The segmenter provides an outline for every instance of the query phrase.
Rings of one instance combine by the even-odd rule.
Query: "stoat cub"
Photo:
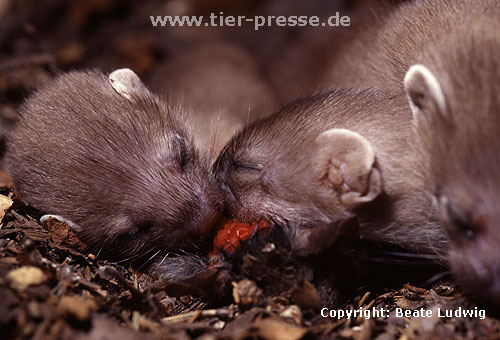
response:
[[[387,17],[371,43],[358,51],[359,58],[346,56],[342,62],[334,65],[339,72],[348,70],[352,85],[388,88],[408,95],[418,142],[420,146],[420,165],[425,171],[429,192],[435,196],[440,212],[440,218],[450,240],[449,262],[458,280],[462,282],[465,288],[500,305],[500,235],[496,220],[499,215],[498,199],[500,191],[500,181],[496,178],[500,165],[500,99],[500,5],[498,1],[446,0],[433,1],[425,0],[407,2]]]
[[[376,242],[393,243],[416,252],[444,256],[446,249],[446,240],[426,188],[422,167],[418,160],[411,123],[411,112],[405,109],[407,105],[405,95],[381,91],[380,90],[337,90],[298,100],[269,117],[249,125],[230,141],[214,165],[214,170],[223,189],[231,216],[244,221],[271,219],[286,226],[286,232],[295,251],[303,255],[318,253],[329,247],[340,233],[352,227],[357,217],[361,238]]]
[[[170,106],[148,90],[132,70],[121,69],[106,75],[97,71],[82,71],[63,74],[33,94],[22,107],[20,120],[7,145],[7,168],[22,198],[32,206],[48,214],[54,214],[67,221],[92,251],[116,260],[148,260],[157,253],[180,250],[201,242],[211,230],[222,210],[222,195],[206,161],[198,154],[191,135],[178,108]]]

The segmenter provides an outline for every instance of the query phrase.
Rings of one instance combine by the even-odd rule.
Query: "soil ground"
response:
[[[38,223],[35,212],[16,198],[8,177],[2,170],[0,179],[0,339],[291,339],[500,339],[500,321],[489,310],[488,315],[438,317],[438,310],[484,310],[451,281],[436,279],[425,285],[413,282],[372,292],[362,287],[339,308],[343,311],[374,308],[388,311],[385,317],[326,318],[293,302],[286,293],[264,298],[259,297],[259,289],[251,279],[234,282],[233,297],[219,304],[194,296],[168,297],[160,283],[140,272],[114,264],[88,253],[65,224],[54,224],[48,230]],[[296,29],[264,29],[258,32],[249,27],[236,29],[190,28],[161,29],[152,27],[149,16],[173,13],[202,15],[222,11],[229,15],[253,15],[278,12],[293,13],[293,8],[307,15],[342,10],[355,16],[370,10],[371,1],[315,1],[206,0],[144,1],[93,0],[87,1],[38,0],[0,0],[0,132],[3,150],[8,135],[17,120],[19,106],[32,91],[59,73],[73,69],[97,67],[107,71],[122,67],[131,67],[147,82],[161,65],[180,50],[208,41],[227,41],[242,47],[257,61],[261,75],[271,84],[281,104],[309,89],[313,91],[326,59],[333,54],[342,34],[325,31],[316,35]],[[396,310],[418,310],[422,308],[433,312],[431,317],[397,316]],[[305,77],[294,81],[299,65]],[[292,47],[308,51],[296,57]]]

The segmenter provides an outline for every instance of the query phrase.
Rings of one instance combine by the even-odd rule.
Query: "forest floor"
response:
[[[385,315],[323,318],[320,311],[305,310],[293,303],[287,293],[254,300],[251,295],[259,290],[252,281],[243,280],[235,282],[231,301],[218,304],[194,296],[169,297],[157,282],[143,273],[102,260],[96,259],[96,255],[86,253],[82,245],[65,223],[55,223],[47,230],[30,215],[30,209],[21,203],[11,199],[12,194],[7,186],[0,197],[2,221],[0,227],[0,330],[3,339],[138,339],[281,339],[286,340],[313,339],[352,339],[356,340],[375,339],[381,340],[400,339],[498,339],[500,332],[500,320],[486,316],[453,284],[435,283],[429,290],[404,283],[399,289],[387,289],[383,292],[374,294],[367,291],[360,291],[360,295],[351,298],[338,309],[346,314],[358,309],[386,311]],[[458,316],[440,317],[446,310],[454,312],[465,308],[479,313],[471,317]],[[411,315],[399,316],[397,310],[411,311]],[[431,311],[432,315],[422,315],[422,309]],[[9,184],[4,175],[4,186]]]
[[[96,339],[277,339],[281,340],[318,339],[392,340],[433,339],[500,339],[500,319],[487,315],[439,317],[439,311],[479,310],[471,299],[450,281],[437,280],[423,287],[416,281],[375,291],[360,289],[338,308],[345,313],[362,308],[388,311],[386,316],[373,317],[329,318],[322,316],[320,310],[310,310],[294,302],[286,292],[253,300],[244,298],[260,291],[251,277],[234,283],[233,295],[219,303],[195,296],[169,297],[158,282],[144,273],[115,264],[88,253],[66,224],[54,224],[48,229],[39,223],[31,209],[18,200],[12,190],[12,184],[4,171],[0,171],[0,339]],[[0,129],[1,153],[5,147],[5,140],[17,119],[19,106],[32,91],[59,73],[72,69],[94,67],[111,70],[121,67],[131,67],[146,81],[155,72],[161,63],[183,46],[195,44],[203,39],[239,42],[262,64],[261,71],[274,85],[288,83],[296,75],[285,75],[285,71],[295,69],[286,64],[274,84],[272,77],[269,59],[284,60],[276,51],[284,51],[286,46],[305,41],[315,50],[294,63],[315,68],[320,62],[306,57],[328,55],[323,42],[300,40],[300,32],[289,30],[256,32],[242,28],[239,32],[196,29],[153,30],[148,17],[153,13],[161,14],[167,3],[172,3],[171,9],[182,8],[184,13],[205,14],[216,10],[231,14],[254,14],[267,5],[264,1],[244,0],[228,0],[128,1],[0,0]],[[419,317],[414,314],[401,317],[395,313],[399,310],[418,311],[422,309],[431,311],[432,316]],[[346,9],[371,0],[343,1],[331,1]],[[286,6],[291,2],[274,0],[268,4]],[[303,1],[291,1],[305,6]],[[324,3],[319,0],[306,3]],[[327,46],[336,43],[330,39]]]

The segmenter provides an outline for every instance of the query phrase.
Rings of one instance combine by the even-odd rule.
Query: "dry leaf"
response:
[[[13,202],[14,201],[10,198],[6,196],[2,195],[0,195],[0,222],[2,221],[4,216],[8,209],[12,206]]]
[[[61,315],[69,315],[75,318],[80,321],[84,321],[89,319],[91,312],[96,309],[96,305],[94,301],[80,296],[63,296],[59,302],[57,309]]]
[[[263,338],[269,340],[296,340],[300,339],[307,333],[307,329],[287,323],[282,321],[271,319],[258,319],[253,325],[258,328],[258,334]]]
[[[10,271],[7,275],[7,279],[8,279],[12,288],[19,291],[23,291],[30,286],[38,285],[44,282],[47,278],[43,271],[40,268],[32,266],[25,266]]]

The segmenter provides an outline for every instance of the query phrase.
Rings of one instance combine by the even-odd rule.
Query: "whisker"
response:
[[[96,255],[96,259],[98,259],[103,249],[105,244],[103,244],[99,250]]]
[[[170,253],[167,252],[165,255],[166,256],[163,256],[161,261],[157,264],[156,269],[159,269],[162,264],[170,254]]]
[[[122,265],[123,264],[127,263],[127,262],[131,261],[137,257],[138,256],[134,255],[133,256],[123,259],[115,261],[113,263]]]
[[[444,278],[445,277],[453,275],[451,274],[453,273],[449,270],[442,272],[435,275],[431,277],[427,280],[426,279],[426,284],[432,284]]]
[[[161,252],[161,250],[158,250],[158,251],[154,253],[151,257],[140,266],[137,270],[139,270],[139,271],[145,266]]]
[[[136,253],[126,258],[116,261],[115,262],[115,263],[120,264],[124,263],[128,261],[130,261],[137,258],[141,256],[141,254],[140,253]]]

